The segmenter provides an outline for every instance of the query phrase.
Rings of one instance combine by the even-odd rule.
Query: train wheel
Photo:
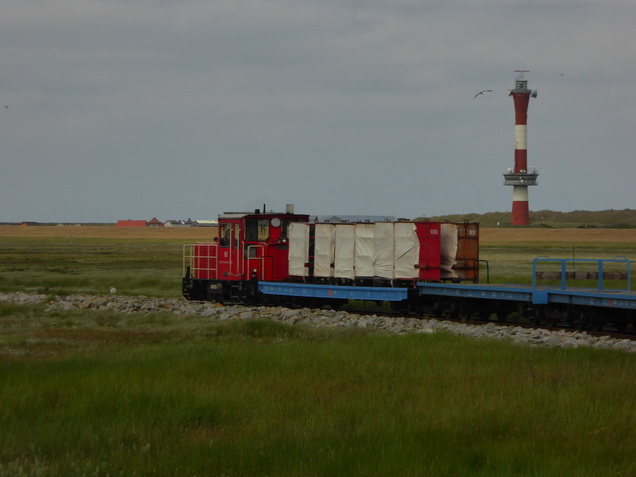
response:
[[[453,319],[457,319],[459,316],[461,312],[461,308],[459,304],[455,301],[453,301],[448,308],[448,312],[449,318]]]
[[[614,323],[615,328],[620,332],[624,332],[625,331],[627,327],[627,323],[624,321],[618,321]]]
[[[589,320],[586,316],[585,313],[581,312],[578,317],[578,319],[572,319],[570,320],[576,330],[582,330],[589,329],[591,324]]]
[[[544,310],[541,308],[535,308],[533,315],[529,318],[530,323],[534,326],[539,326],[544,318]]]
[[[599,331],[602,327],[602,320],[597,316],[588,310],[583,310],[578,313],[578,320],[575,321],[575,326],[577,330],[582,330],[586,329],[592,331]]]
[[[434,304],[431,311],[434,317],[443,317],[445,312],[445,308],[443,304],[438,301],[434,303]]]
[[[603,328],[604,324],[602,318],[594,313],[590,312],[586,313],[590,331],[599,331]]]
[[[488,311],[482,311],[479,313],[479,317],[480,319],[485,321],[490,320],[490,318],[492,313]]]
[[[570,326],[578,330],[583,330],[583,320],[581,319],[581,315],[571,310],[567,310],[564,314],[563,320]]]

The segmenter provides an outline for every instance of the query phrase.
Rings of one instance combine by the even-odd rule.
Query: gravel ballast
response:
[[[367,328],[390,333],[435,333],[441,331],[474,338],[487,338],[506,339],[515,343],[533,346],[568,348],[575,348],[583,346],[636,352],[636,341],[625,339],[615,339],[608,336],[592,336],[583,331],[573,331],[537,329],[531,329],[515,326],[503,326],[493,323],[482,325],[467,324],[432,318],[388,317],[373,315],[352,314],[342,311],[307,309],[291,309],[280,307],[263,307],[234,305],[224,306],[213,303],[190,302],[179,298],[157,298],[141,296],[105,295],[85,295],[51,296],[18,292],[0,292],[0,302],[10,302],[20,304],[44,304],[48,310],[79,310],[83,309],[108,310],[124,313],[140,313],[167,312],[177,315],[197,315],[220,321],[263,319],[294,325],[337,327],[354,327]]]

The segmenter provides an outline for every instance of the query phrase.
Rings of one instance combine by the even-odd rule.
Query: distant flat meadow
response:
[[[69,287],[60,286],[64,282],[76,283],[78,292],[99,293],[112,285],[125,294],[153,294],[152,284],[156,283],[158,296],[178,296],[181,292],[179,283],[182,272],[182,246],[188,243],[213,241],[217,232],[216,227],[126,227],[104,226],[13,226],[0,226],[0,264],[0,290],[20,290],[24,287],[29,291],[40,290],[69,293]],[[537,257],[572,259],[609,259],[619,256],[636,260],[636,229],[522,228],[480,228],[480,257],[483,261],[480,281],[494,283],[531,283],[532,260]],[[108,283],[110,277],[121,282],[132,278],[145,281],[147,286],[137,289],[133,286],[118,287],[113,283]],[[56,284],[49,280],[57,273],[62,280]],[[73,262],[84,264],[79,271],[73,269]],[[3,257],[5,261],[4,271],[16,272],[7,277],[2,268]],[[80,286],[78,273],[87,275]],[[29,271],[35,272],[36,277],[30,276]],[[22,257],[29,257],[25,263]]]
[[[57,237],[70,238],[157,239],[194,240],[198,241],[209,240],[216,235],[216,227],[126,227],[104,226],[6,226],[0,226],[0,237],[47,238]],[[621,244],[636,244],[636,229],[589,229],[567,228],[562,229],[542,228],[481,228],[480,233],[481,242],[484,246],[534,242],[533,243],[585,244],[594,243]]]
[[[0,237],[43,238],[52,238],[57,237],[66,239],[73,238],[87,238],[92,239],[97,238],[120,239],[156,239],[193,240],[200,241],[212,239],[216,234],[216,227],[132,227],[67,225],[51,226],[33,226],[5,225],[0,227]]]

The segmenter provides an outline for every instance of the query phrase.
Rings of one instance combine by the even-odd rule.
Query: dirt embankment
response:
[[[0,237],[51,238],[55,237],[68,238],[148,239],[165,239],[200,241],[211,241],[217,234],[217,227],[189,227],[185,228],[173,227],[126,227],[104,226],[0,226]],[[481,227],[480,232],[480,242],[485,245],[509,244],[529,242],[570,243],[636,243],[636,229],[543,229],[485,228]]]
[[[575,229],[571,228],[557,229],[529,229],[499,228],[480,228],[480,242],[487,245],[506,244],[529,242],[560,243],[636,243],[636,229]]]
[[[126,227],[104,226],[0,226],[0,237],[50,238],[58,237],[63,238],[97,238],[120,239],[166,239],[202,241],[212,240],[217,234],[217,227]]]

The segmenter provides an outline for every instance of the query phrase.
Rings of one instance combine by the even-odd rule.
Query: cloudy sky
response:
[[[530,209],[567,211],[636,208],[634,153],[636,146],[636,2],[629,0],[4,0],[0,13],[0,221],[114,222],[119,219],[215,218],[219,212],[267,207],[279,210],[294,202],[297,212],[316,214],[382,214],[409,217],[511,210],[512,188],[503,186],[502,173],[514,163],[514,106],[506,91],[514,87],[515,69],[525,69],[529,88],[538,90],[538,98],[530,100],[528,127],[528,165],[539,168],[539,185],[530,189]],[[476,91],[493,89],[473,100]]]

